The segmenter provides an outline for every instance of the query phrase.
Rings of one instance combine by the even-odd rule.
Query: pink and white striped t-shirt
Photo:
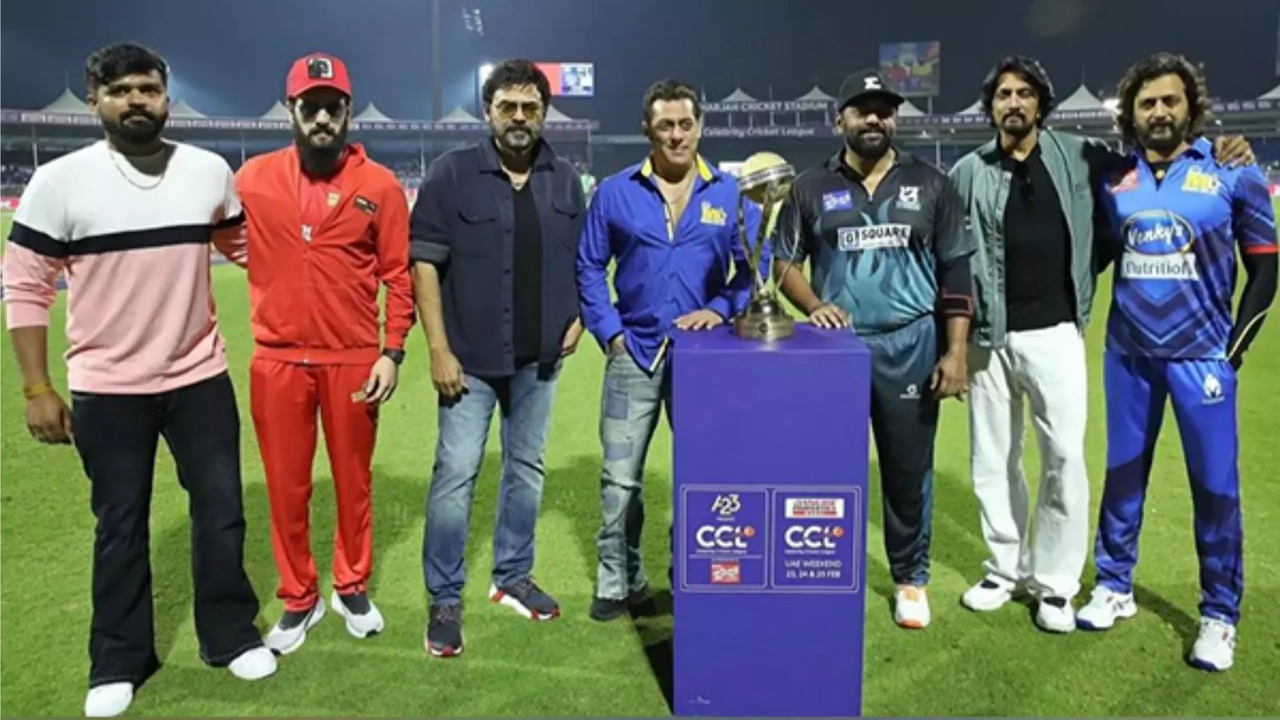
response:
[[[225,372],[227,364],[211,289],[210,241],[233,255],[244,219],[230,167],[219,155],[184,143],[167,142],[164,151],[148,158],[126,158],[101,141],[38,167],[20,199],[4,260],[3,286],[9,327],[47,326],[59,272],[65,271],[67,286],[68,383],[72,391],[114,394],[152,394],[180,388]]]

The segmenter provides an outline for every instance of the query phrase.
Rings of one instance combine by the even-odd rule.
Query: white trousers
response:
[[[1009,333],[1006,346],[998,352],[971,346],[969,361],[970,383],[971,475],[980,508],[983,534],[991,555],[984,565],[988,578],[1005,587],[1025,586],[1034,598],[1076,596],[1088,551],[1089,491],[1085,453],[1088,394],[1084,340],[1074,323],[1065,323],[1049,328]],[[1041,470],[1034,544],[1029,535],[1029,494],[1023,466],[1024,404],[1028,402],[1040,450]]]

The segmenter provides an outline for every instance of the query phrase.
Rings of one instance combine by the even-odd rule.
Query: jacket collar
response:
[[[988,142],[978,148],[977,152],[985,161],[991,164],[1001,164],[1005,156],[1003,149],[999,143],[999,133],[997,132]],[[1049,128],[1040,128],[1038,132],[1037,150],[1043,153],[1043,146],[1048,142],[1058,142],[1054,131]]]
[[[723,174],[723,172],[713,167],[705,161],[703,157],[699,154],[695,159],[698,175],[704,183],[709,183],[719,179]],[[652,177],[654,173],[652,156],[648,156],[635,170],[633,177],[646,179],[652,181]]]

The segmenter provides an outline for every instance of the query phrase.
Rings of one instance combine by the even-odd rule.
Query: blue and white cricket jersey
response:
[[[1104,182],[1101,203],[1111,238],[1103,241],[1120,243],[1115,272],[1113,301],[1107,328],[1107,351],[1129,355],[1174,359],[1226,359],[1233,321],[1232,305],[1237,273],[1236,244],[1243,253],[1276,253],[1277,249],[1275,222],[1265,179],[1257,167],[1227,168],[1216,165],[1210,142],[1202,137],[1168,167],[1166,176],[1158,185],[1150,165],[1135,152],[1126,165]]]

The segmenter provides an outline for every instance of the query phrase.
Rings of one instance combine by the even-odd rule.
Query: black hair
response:
[[[148,74],[154,71],[159,73],[163,83],[167,86],[169,70],[167,63],[159,54],[144,46],[129,42],[123,42],[104,47],[91,54],[87,59],[85,65],[85,79],[88,92],[92,95],[99,88],[109,84],[124,76],[134,74]]]
[[[702,109],[695,90],[690,84],[670,77],[653,83],[645,92],[643,103],[643,116],[646,121],[651,120],[653,104],[658,101],[670,101],[689,100],[692,104],[695,119],[702,119]]]
[[[1184,84],[1189,111],[1189,135],[1193,138],[1201,136],[1206,121],[1212,115],[1212,102],[1203,68],[1196,66],[1183,56],[1165,52],[1159,52],[1144,59],[1130,67],[1120,82],[1117,93],[1120,102],[1116,122],[1125,143],[1131,146],[1137,145],[1137,133],[1134,122],[1134,106],[1138,92],[1148,82],[1162,76],[1173,74],[1179,76]]]
[[[1037,95],[1039,108],[1037,125],[1042,128],[1056,103],[1053,85],[1046,70],[1036,59],[1025,56],[1007,56],[999,61],[989,72],[983,81],[981,103],[984,111],[994,125],[993,106],[994,98],[1000,79],[1004,74],[1012,72],[1018,74],[1031,86]]]
[[[532,61],[521,59],[508,59],[496,65],[484,82],[482,90],[482,96],[485,107],[490,105],[497,90],[505,87],[531,85],[536,86],[544,107],[549,106],[551,94],[550,85],[546,76]]]

